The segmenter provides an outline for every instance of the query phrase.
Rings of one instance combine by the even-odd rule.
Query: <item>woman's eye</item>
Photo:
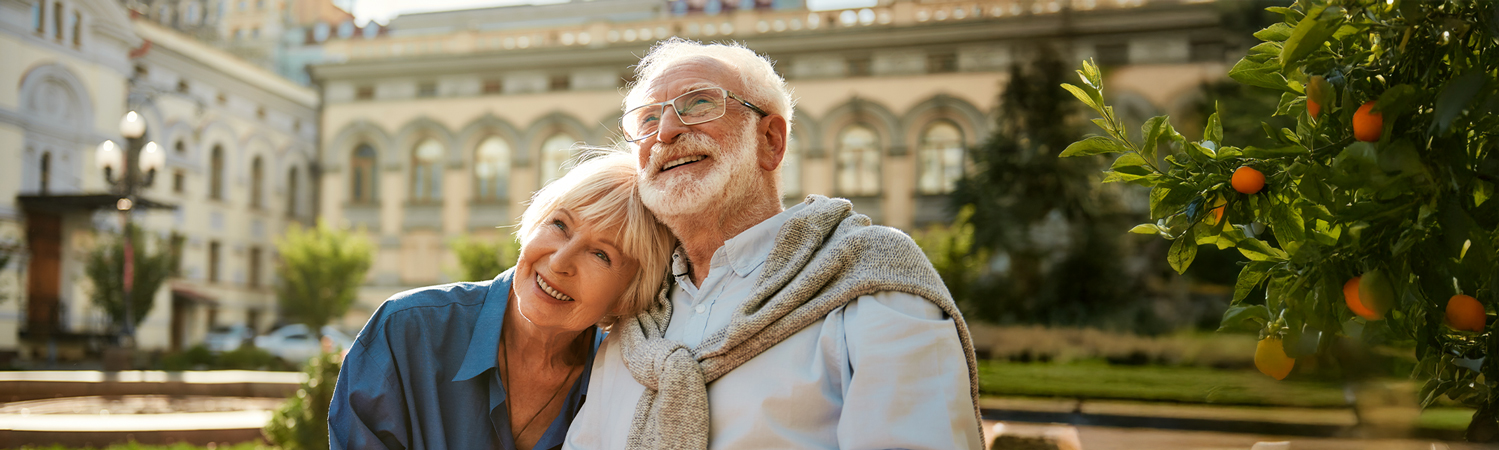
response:
[[[607,263],[611,262],[610,258],[605,252],[601,251],[595,251],[595,256],[604,262]]]
[[[567,230],[565,223],[559,219],[555,219],[552,221],[552,225],[562,232]]]

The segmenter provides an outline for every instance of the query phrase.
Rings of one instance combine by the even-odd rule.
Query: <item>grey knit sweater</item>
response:
[[[915,242],[897,229],[872,225],[867,216],[853,213],[849,201],[809,195],[804,208],[788,220],[777,235],[765,269],[747,301],[736,311],[728,326],[706,338],[696,349],[663,337],[673,310],[664,288],[649,311],[619,323],[615,331],[621,335],[624,361],[634,378],[646,388],[637,405],[627,443],[629,449],[706,449],[709,441],[709,416],[707,384],[860,296],[888,291],[909,293],[931,301],[953,319],[967,359],[973,405],[978,416],[978,383],[974,352],[967,326],[941,279]]]

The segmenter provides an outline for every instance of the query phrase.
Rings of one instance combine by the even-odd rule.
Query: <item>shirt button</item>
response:
[[[700,314],[705,312],[706,308],[705,305],[700,305],[696,306],[695,311]]]

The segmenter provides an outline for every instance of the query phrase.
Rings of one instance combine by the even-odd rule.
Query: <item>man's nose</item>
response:
[[[673,143],[678,136],[687,132],[688,126],[683,124],[674,106],[667,105],[670,112],[663,111],[656,138],[658,142],[669,144]]]

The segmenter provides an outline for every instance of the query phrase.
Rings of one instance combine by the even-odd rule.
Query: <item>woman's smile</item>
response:
[[[555,299],[560,301],[569,302],[573,301],[573,298],[561,292],[547,283],[543,277],[539,274],[536,275],[536,283],[540,289]]]

